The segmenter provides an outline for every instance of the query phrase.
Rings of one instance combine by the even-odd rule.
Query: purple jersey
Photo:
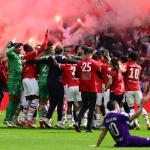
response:
[[[130,136],[129,131],[129,122],[130,118],[129,114],[125,113],[118,113],[114,111],[112,112],[111,112],[104,117],[103,126],[105,128],[108,130],[109,130],[110,133],[117,144],[118,145],[122,145],[126,144],[127,140],[127,137]]]
[[[112,111],[104,117],[103,126],[105,128],[108,130],[117,144],[116,146],[123,147],[150,147],[150,139],[148,138],[144,138],[133,136],[132,137],[129,133],[129,122],[130,118],[129,114],[125,113],[118,113],[114,111]]]

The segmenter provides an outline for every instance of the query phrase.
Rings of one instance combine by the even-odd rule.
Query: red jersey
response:
[[[62,78],[63,82],[64,85],[68,85],[68,87],[75,86],[79,86],[79,81],[76,77],[75,79],[76,64],[61,64],[60,66],[63,70]]]
[[[107,86],[109,81],[108,74],[108,69],[109,67],[108,63],[107,63],[103,61],[102,60],[101,72],[102,70],[103,77],[103,81],[101,81],[105,84],[105,88]]]
[[[98,92],[97,80],[98,76],[97,75],[101,70],[100,66],[98,62],[90,58],[85,58],[85,59],[81,61],[77,64],[76,71],[76,76],[79,77],[79,90],[82,92]]]
[[[109,73],[112,77],[112,84],[110,88],[111,91],[114,92],[115,95],[121,95],[125,92],[125,88],[123,76],[121,71],[117,72],[116,70],[112,69],[113,70],[109,71]]]
[[[7,83],[8,76],[6,70],[5,66],[2,62],[0,58],[0,82],[4,85],[8,84]]]
[[[37,69],[37,65],[34,65],[26,64],[23,68],[22,74],[23,72],[23,78],[34,78],[38,79]],[[42,44],[41,48],[40,48],[37,50],[36,50],[29,52],[26,53],[25,58],[28,62],[28,60],[32,60],[36,59],[39,54],[40,53],[46,48],[48,41],[48,36],[46,36],[45,39],[44,43]]]
[[[139,66],[136,62],[132,61],[131,61],[127,63],[126,64],[126,71],[124,79],[125,81],[125,87],[126,91],[139,91],[141,89],[140,86],[140,80],[141,70],[142,70],[141,66]]]
[[[103,83],[101,78],[98,77],[97,82],[97,86],[99,94],[100,93],[102,93],[102,83]],[[105,69],[104,71],[103,68],[104,70],[103,66],[104,68],[104,64],[100,59],[98,62],[100,66],[101,70],[101,71],[104,77],[105,72],[104,74]]]

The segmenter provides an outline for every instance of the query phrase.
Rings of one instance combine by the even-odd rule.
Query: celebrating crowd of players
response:
[[[137,56],[135,52],[131,51],[128,55],[128,59],[122,56],[120,52],[114,51],[110,56],[107,50],[96,50],[90,47],[82,46],[78,47],[77,53],[71,53],[68,49],[61,46],[56,46],[54,49],[52,45],[48,40],[49,33],[47,31],[45,35],[45,39],[42,45],[39,45],[34,48],[29,44],[15,43],[9,43],[7,46],[8,74],[8,85],[9,102],[6,109],[6,114],[3,122],[9,127],[30,127],[35,128],[36,124],[37,112],[39,115],[40,128],[51,128],[54,126],[52,118],[53,113],[57,107],[57,127],[64,128],[66,124],[65,119],[65,113],[67,113],[67,126],[71,128],[74,124],[76,131],[81,132],[81,127],[85,125],[88,132],[93,132],[92,128],[100,128],[101,123],[100,118],[102,112],[103,115],[108,113],[107,107],[107,102],[115,100],[117,101],[122,111],[128,111],[132,114],[135,112],[134,107],[134,100],[140,108],[142,98],[142,94],[140,84],[140,78],[142,70],[141,66],[137,62]],[[147,112],[143,107],[142,109],[142,113],[148,129],[150,129],[150,124]],[[135,127],[136,129],[140,129],[140,125],[137,119],[134,119],[130,124],[131,127]],[[1,74],[1,80],[4,81],[5,79]],[[76,54],[80,52],[80,57]],[[67,100],[67,106],[64,104]],[[24,53],[20,54],[23,49]]]

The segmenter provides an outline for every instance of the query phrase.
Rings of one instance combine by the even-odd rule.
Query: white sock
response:
[[[147,125],[149,125],[150,123],[147,112],[143,107],[142,114],[144,119]]]
[[[72,115],[68,114],[67,118],[68,120],[68,124],[72,123]]]

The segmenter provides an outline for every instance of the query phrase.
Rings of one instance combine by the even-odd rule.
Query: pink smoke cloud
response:
[[[78,31],[71,35],[72,40],[69,42],[72,43],[78,40],[78,34],[82,38],[81,36],[88,32],[93,33],[100,31],[107,28],[107,26],[112,25],[118,28],[124,28],[132,24],[132,21],[138,19],[142,22],[147,15],[149,14],[150,10],[150,1],[148,0],[88,0],[64,0],[66,1],[60,0],[26,0],[0,0],[1,5],[0,14],[0,47],[2,48],[7,42],[16,38],[16,41],[28,42],[31,37],[37,42],[42,42],[43,36],[44,36],[44,32],[47,28],[52,29],[57,27],[58,23],[55,19],[56,16],[61,16],[61,20],[67,20],[76,21],[77,18],[83,18],[82,27],[76,30]],[[70,34],[66,34],[66,40],[70,38]]]

